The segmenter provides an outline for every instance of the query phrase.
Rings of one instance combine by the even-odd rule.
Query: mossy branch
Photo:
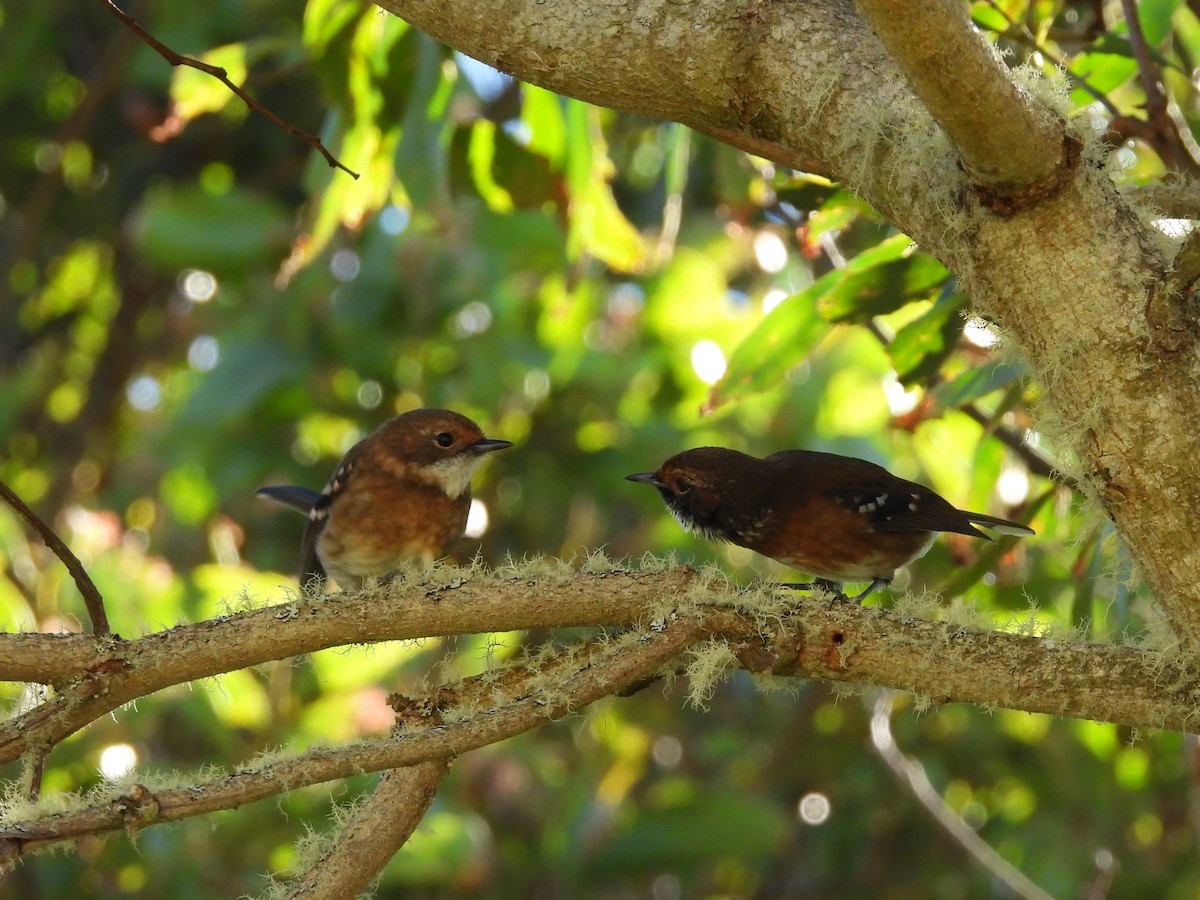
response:
[[[551,679],[536,659],[514,668],[521,676],[506,684],[484,675],[436,692],[433,700],[422,707],[430,713],[427,726],[415,731],[404,728],[408,717],[402,717],[401,728],[390,735],[334,748],[318,747],[290,757],[251,763],[230,774],[202,779],[189,786],[159,789],[145,781],[102,789],[65,812],[26,804],[11,807],[0,829],[0,864],[10,862],[26,852],[85,835],[128,830],[232,808],[301,787],[361,774],[417,765],[446,758],[499,741],[570,714],[599,699],[643,685],[673,659],[706,635],[698,618],[680,618],[655,632],[629,635],[624,640],[592,642],[566,651],[549,663]]]
[[[1170,652],[1088,644],[992,631],[805,596],[774,587],[732,590],[720,576],[683,567],[609,570],[591,561],[584,573],[535,565],[496,572],[446,568],[404,577],[361,593],[308,597],[116,644],[97,639],[87,675],[32,712],[9,721],[3,730],[6,754],[47,746],[125,701],[169,685],[323,647],[426,636],[593,624],[632,626],[617,639],[600,638],[563,648],[536,651],[519,663],[438,688],[417,699],[394,698],[400,728],[389,736],[249,763],[231,774],[198,778],[187,787],[158,787],[147,780],[107,786],[81,801],[52,797],[38,803],[12,801],[0,831],[0,859],[77,837],[206,814],[329,780],[440,761],[560,718],[602,697],[636,691],[667,671],[717,676],[722,665],[738,665],[752,672],[895,687],[943,702],[966,702],[1149,727],[1194,730],[1200,709],[1200,682]],[[713,666],[704,664],[705,654],[721,657]]]
[[[383,867],[408,839],[426,813],[449,766],[450,759],[442,759],[384,772],[372,795],[353,811],[351,818],[329,843],[329,849],[312,863],[304,873],[287,886],[286,898],[310,900],[335,900],[359,896],[366,891]]]
[[[360,592],[301,598],[119,642],[91,639],[91,655],[81,657],[78,636],[62,641],[67,653],[56,656],[56,636],[44,636],[40,681],[69,684],[49,700],[0,726],[0,761],[12,761],[28,751],[49,747],[103,715],[163,688],[275,660],[344,645],[483,632],[583,626],[633,626],[692,610],[707,633],[732,641],[747,669],[890,686],[953,702],[968,702],[1136,725],[1184,729],[1193,724],[1192,681],[1181,673],[1166,677],[1170,667],[1163,654],[1131,648],[1042,640],[1017,634],[983,631],[847,604],[822,602],[784,592],[765,595],[735,591],[688,567],[650,571],[619,570],[516,575],[503,571],[440,568]],[[32,636],[0,634],[0,658],[9,642]],[[55,675],[57,665],[70,671]]]
[[[856,5],[933,116],[951,140],[974,187],[987,197],[1003,201],[1005,213],[1042,198],[1062,183],[1079,154],[1071,149],[1064,121],[1020,88],[995,53],[971,26],[966,7],[955,0],[926,0],[898,3],[893,0],[856,0]]]

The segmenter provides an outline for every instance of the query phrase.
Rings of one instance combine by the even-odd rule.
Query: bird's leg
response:
[[[878,577],[873,579],[869,586],[860,593],[849,599],[860,603],[868,596],[875,591],[888,586],[891,582],[891,578],[880,578]]]

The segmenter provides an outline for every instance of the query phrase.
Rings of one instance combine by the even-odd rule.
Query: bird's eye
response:
[[[454,436],[447,432],[441,432],[436,435],[435,441],[441,448],[448,448],[454,444]]]
[[[688,493],[694,488],[694,484],[691,480],[681,477],[676,480],[676,487],[678,494],[683,495]]]

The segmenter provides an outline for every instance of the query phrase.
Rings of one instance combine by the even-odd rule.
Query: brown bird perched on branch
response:
[[[817,577],[814,584],[794,585],[799,588],[819,587],[840,594],[842,582],[871,582],[854,600],[861,600],[892,581],[897,570],[925,553],[938,532],[952,532],[990,540],[975,524],[1006,534],[1029,536],[1035,532],[1022,524],[983,514],[959,510],[931,489],[900,478],[869,461],[822,452],[789,449],[761,459],[729,449],[706,447],[681,452],[664,462],[656,472],[630,474],[626,479],[657,487],[673,516],[686,528],[713,540],[729,541]]]
[[[512,446],[508,441],[486,438],[478,425],[463,415],[444,409],[417,409],[389,419],[345,454],[321,493],[299,486],[266,486],[255,494],[305,513],[309,520],[303,535],[300,581],[303,588],[315,578],[333,577],[343,589],[360,588],[367,577],[383,577],[397,570],[407,560],[432,560],[442,556],[463,533],[470,505],[470,478],[488,453]]]

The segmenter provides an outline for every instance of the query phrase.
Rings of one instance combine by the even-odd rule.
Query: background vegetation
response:
[[[718,564],[739,581],[784,574],[741,550],[693,541],[668,518],[653,493],[620,480],[684,448],[716,443],[760,454],[795,445],[868,457],[934,487],[960,506],[1030,520],[1040,534],[1014,548],[946,538],[896,586],[972,607],[1003,627],[1115,640],[1142,633],[1154,614],[1114,531],[1047,476],[1055,451],[1028,412],[1040,391],[988,322],[967,318],[954,278],[850,192],[819,177],[783,169],[678,126],[615,113],[509,81],[373,7],[348,0],[309,0],[302,20],[276,0],[196,6],[172,0],[132,13],[166,45],[214,63],[290,124],[319,134],[356,181],[195,71],[171,68],[102,7],[53,2],[0,6],[0,110],[0,478],[60,529],[104,593],[114,630],[127,637],[284,598],[296,559],[301,520],[253,500],[254,488],[269,481],[321,485],[341,453],[390,414],[423,405],[454,407],[516,445],[476,480],[487,528],[458,553],[493,563],[537,553],[577,560],[599,546],[616,558],[665,551]],[[653,688],[458,760],[416,836],[385,870],[378,896],[583,897],[779,896],[974,897],[1006,894],[886,762],[888,718],[900,748],[923,766],[944,806],[1053,896],[1192,897],[1200,890],[1194,744],[1177,733],[1134,734],[1117,726],[955,706],[922,710],[910,697],[840,696],[819,682],[769,694],[743,674],[720,686],[706,710],[685,706],[683,686]],[[471,673],[546,635],[507,634],[329,651],[164,691],[66,740],[48,761],[45,792],[84,790],[129,761],[149,771],[235,764],[267,748],[341,742],[391,726],[385,694],[419,685],[430,671]],[[24,861],[6,880],[18,896],[231,896],[256,892],[295,861],[297,839],[374,781],[364,777],[213,816]],[[1077,117],[1137,120],[1146,97],[1124,20],[1099,4],[975,3],[975,22],[1018,61],[1065,81]],[[0,510],[0,616],[7,630],[79,629],[84,610],[69,576],[15,518]],[[1200,114],[1193,85],[1200,19],[1187,3],[1150,2],[1138,11],[1188,148]],[[1109,163],[1120,183],[1161,177],[1165,145],[1115,138]],[[10,709],[31,703],[27,686],[2,685]]]

